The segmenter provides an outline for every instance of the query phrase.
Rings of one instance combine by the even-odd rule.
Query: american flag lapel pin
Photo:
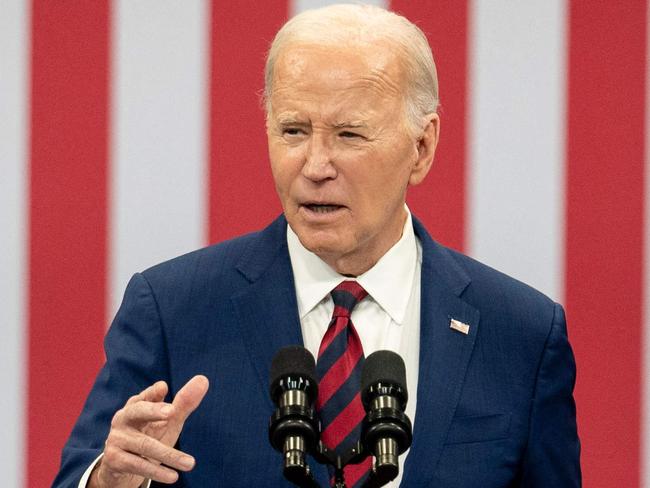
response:
[[[452,318],[451,317],[450,324],[450,328],[466,335],[470,334],[469,333],[470,326],[469,325]]]

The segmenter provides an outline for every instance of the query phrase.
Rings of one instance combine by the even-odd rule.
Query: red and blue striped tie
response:
[[[359,440],[362,421],[365,415],[360,396],[361,370],[364,359],[363,349],[358,335],[351,321],[351,313],[356,304],[367,296],[367,293],[357,281],[343,281],[331,293],[334,303],[334,312],[329,326],[323,338],[319,349],[316,373],[319,379],[319,392],[316,406],[320,415],[322,430],[321,439],[324,445],[339,454],[343,454]],[[360,464],[347,466],[344,471],[346,484],[349,487],[361,486],[371,468],[371,457]]]

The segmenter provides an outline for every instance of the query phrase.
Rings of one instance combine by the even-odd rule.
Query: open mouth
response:
[[[333,212],[344,207],[337,205],[314,204],[306,204],[305,207],[311,211],[317,213],[324,214]]]

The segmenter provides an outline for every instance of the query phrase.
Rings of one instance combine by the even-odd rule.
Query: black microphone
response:
[[[313,355],[302,346],[287,346],[276,353],[273,359],[270,372],[270,395],[277,408],[270,418],[269,429],[269,439],[272,446],[283,454],[284,462],[284,476],[290,481],[299,486],[313,486],[313,478],[309,467],[305,459],[306,454],[313,452],[319,441],[319,426],[313,406],[318,394],[318,387],[315,372],[315,361]]]
[[[410,447],[412,440],[412,424],[404,412],[408,398],[405,368],[402,358],[392,351],[382,350],[373,353],[364,360],[361,380],[362,402],[367,413],[362,425],[361,437],[364,448],[375,456],[375,461],[372,475],[375,479],[376,486],[380,486],[394,479],[399,473],[398,457]]]

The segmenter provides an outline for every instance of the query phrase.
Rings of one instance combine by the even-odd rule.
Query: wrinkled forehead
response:
[[[330,68],[353,60],[366,70],[401,70],[402,65],[400,61],[401,55],[397,47],[387,41],[380,41],[373,43],[358,41],[353,43],[314,43],[304,42],[294,43],[283,48],[278,54],[277,65],[300,68],[311,62],[321,63],[326,62]]]
[[[352,92],[365,89],[385,95],[401,98],[405,89],[405,71],[398,52],[388,46],[373,46],[360,44],[352,46],[309,44],[297,44],[285,48],[279,53],[274,71],[271,95],[272,100],[275,94],[291,92],[298,93],[302,90],[320,91],[323,95],[329,93],[333,96],[340,96],[342,92]]]

